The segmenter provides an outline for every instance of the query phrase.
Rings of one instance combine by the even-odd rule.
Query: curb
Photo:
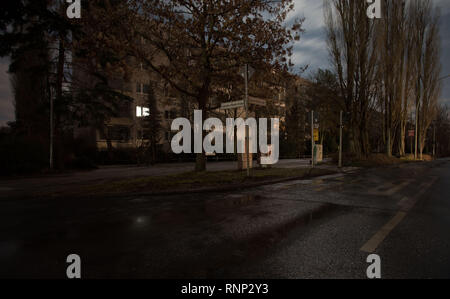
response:
[[[299,180],[304,180],[336,174],[345,174],[345,171],[339,170],[325,169],[329,172],[324,174],[311,175],[311,170],[305,175],[301,176],[289,177],[279,179],[267,180],[245,184],[240,183],[220,186],[193,189],[171,190],[151,192],[137,192],[113,193],[91,194],[82,195],[83,197],[90,198],[106,197],[115,198],[149,196],[169,196],[186,194],[207,193],[224,193],[232,191],[240,191],[257,187],[270,185],[292,181]],[[55,199],[59,198],[70,199],[79,198],[80,195],[68,194],[70,195],[59,194],[53,195],[45,195],[49,199]],[[5,202],[19,198],[22,200],[31,200],[37,198],[33,196],[14,196],[7,198],[0,198],[0,202]]]
[[[222,187],[212,187],[193,189],[187,189],[172,191],[143,192],[125,193],[120,194],[114,193],[106,193],[100,196],[123,197],[124,195],[133,197],[138,196],[168,196],[185,194],[208,193],[221,193],[230,192],[230,190],[235,190],[240,191],[257,187],[271,185],[286,182],[297,180],[303,180],[336,174],[342,173],[338,171],[330,170],[327,174],[313,175],[312,176],[310,172],[303,176],[290,177],[279,179],[256,182],[245,184],[234,184],[226,185]]]

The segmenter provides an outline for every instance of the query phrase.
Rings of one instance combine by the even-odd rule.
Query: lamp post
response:
[[[340,114],[340,123],[339,128],[340,132],[339,145],[339,162],[338,167],[341,168],[342,168],[342,155],[343,137],[343,112],[341,109]]]
[[[314,112],[312,109],[311,114],[311,154],[312,152],[311,165],[313,169],[315,165],[314,156],[315,142],[314,135]]]
[[[249,178],[250,174],[250,154],[249,133],[249,127],[245,125],[246,130],[245,137],[245,148],[247,156],[246,157],[246,161],[247,175]],[[245,112],[246,116],[245,117],[247,121],[248,119],[248,110],[249,106],[248,99],[248,83],[249,71],[248,64],[246,64],[245,67],[245,73],[244,77],[245,81]]]

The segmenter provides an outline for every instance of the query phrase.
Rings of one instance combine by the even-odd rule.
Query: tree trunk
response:
[[[406,121],[403,115],[402,118],[400,126],[400,130],[399,149],[399,155],[402,157],[406,156],[406,148],[405,144],[406,132]]]
[[[56,85],[56,102],[62,103],[63,90],[64,72],[65,56],[65,52],[64,37],[61,33],[59,37],[58,60],[57,64]],[[62,130],[58,115],[54,118],[55,122],[54,127],[54,152],[56,155],[54,156],[55,160],[55,165],[57,169],[64,169],[64,148],[62,138]]]
[[[209,82],[210,81],[206,80],[199,95],[198,100],[199,108],[202,112],[202,118],[203,122],[206,119],[207,115],[206,107],[209,99]],[[196,158],[195,172],[199,172],[206,171],[206,156],[204,151],[203,144],[202,145],[202,151],[201,153],[197,153]],[[204,133],[203,128],[199,128],[201,129],[202,137],[201,139],[203,143],[204,136]]]

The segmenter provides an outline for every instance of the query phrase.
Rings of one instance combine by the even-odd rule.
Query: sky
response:
[[[294,46],[294,52],[293,61],[297,69],[306,65],[310,66],[304,75],[305,76],[319,68],[331,68],[327,50],[324,29],[323,11],[322,10],[323,2],[320,0],[295,0],[295,11],[291,13],[290,18],[305,17],[304,27],[305,31],[300,41]],[[10,81],[7,72],[9,61],[7,58],[0,58],[0,126],[4,125],[9,121],[14,121],[14,115],[13,96],[11,92]],[[450,75],[450,0],[434,0],[436,6],[438,6],[441,14],[442,62],[442,76]],[[443,90],[440,102],[450,104],[450,78],[443,81]]]
[[[319,0],[295,0],[295,11],[289,15],[290,18],[305,17],[304,27],[305,31],[300,41],[295,45],[293,61],[296,67],[308,65],[308,69],[304,75],[306,76],[320,68],[331,68],[331,65],[327,49],[324,27],[323,6],[323,1]],[[450,74],[450,0],[434,0],[434,5],[439,8],[441,19],[440,33],[442,41],[441,50],[442,73],[441,78]],[[447,103],[450,107],[450,78],[442,81],[443,88],[440,103]]]

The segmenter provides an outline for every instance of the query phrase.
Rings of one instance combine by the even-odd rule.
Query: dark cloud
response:
[[[298,67],[305,65],[309,65],[309,73],[320,68],[332,68],[327,50],[324,28],[323,13],[322,9],[323,5],[323,1],[311,0],[295,0],[295,12],[290,15],[291,19],[298,17],[306,17],[304,28],[306,31],[301,40],[295,45],[293,61]],[[441,15],[441,27],[442,49],[441,57],[442,65],[442,76],[450,75],[450,1],[446,0],[435,0],[434,2],[438,9]],[[450,79],[442,81],[443,90],[441,97],[441,102],[450,104]]]

